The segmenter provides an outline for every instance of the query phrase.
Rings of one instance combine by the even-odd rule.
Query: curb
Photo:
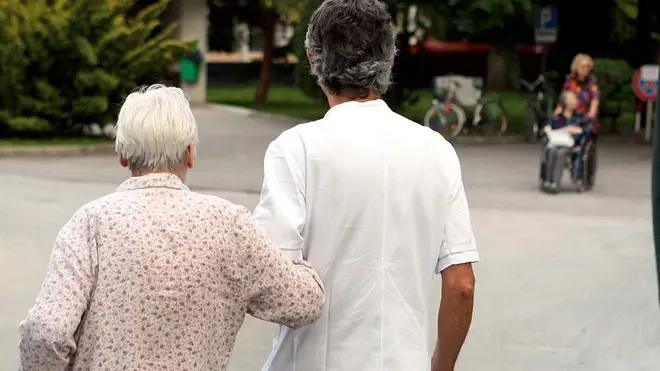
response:
[[[464,144],[468,145],[477,144],[522,144],[526,143],[526,142],[523,136],[516,136],[513,135],[509,136],[494,136],[490,137],[476,136],[461,136],[449,139],[447,140],[453,144]]]
[[[210,108],[247,117],[255,117],[266,120],[273,120],[293,125],[307,122],[310,120],[298,119],[287,116],[264,112],[244,107],[221,104],[209,104]],[[525,142],[523,136],[486,137],[474,137],[459,137],[448,140],[453,144],[500,144],[523,143]]]
[[[101,154],[114,154],[115,150],[114,143],[100,143],[102,144],[80,145],[62,145],[40,146],[32,146],[0,147],[0,158],[7,157],[58,157],[81,156]]]
[[[266,120],[282,122],[290,125],[294,125],[310,121],[311,120],[298,119],[287,116],[259,111],[254,109],[243,107],[223,104],[209,103],[207,107],[216,110],[239,115],[246,117],[254,117]],[[528,144],[523,135],[508,135],[499,135],[486,137],[480,136],[459,136],[451,139],[447,139],[450,143],[460,145],[496,145],[527,144],[532,145],[541,143],[539,141]],[[598,140],[610,144],[633,144],[644,145],[648,143],[636,143],[631,137],[614,134],[610,135],[601,135]]]
[[[293,125],[311,121],[311,120],[298,119],[283,115],[259,111],[257,110],[239,106],[221,104],[209,103],[208,106],[212,109],[234,114],[240,115],[246,117],[253,117],[260,118],[266,120],[277,121]]]
[[[448,139],[449,142],[453,144],[464,144],[468,145],[475,144],[512,144],[539,145],[543,142],[539,141],[528,143],[522,135],[512,135],[508,136],[503,136],[483,137],[473,136],[465,137],[465,136]],[[645,142],[635,142],[633,138],[626,137],[618,135],[603,135],[598,137],[598,142],[609,144],[626,144],[643,146],[652,144]]]

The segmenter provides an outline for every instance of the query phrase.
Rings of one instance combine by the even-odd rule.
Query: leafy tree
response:
[[[263,60],[258,84],[255,95],[255,104],[259,105],[263,105],[267,103],[269,90],[271,81],[272,67],[276,52],[275,43],[275,28],[277,21],[283,18],[289,20],[298,20],[300,12],[306,0],[262,0],[263,4],[263,10],[261,23],[264,37]]]
[[[47,132],[51,134],[80,134],[85,126],[95,123],[104,124],[112,121],[118,112],[118,103],[137,85],[157,82],[163,77],[170,64],[181,56],[191,43],[169,39],[176,24],[162,28],[159,19],[170,0],[159,0],[141,10],[134,16],[128,15],[135,4],[134,0],[99,1],[95,0],[5,0],[0,3],[0,68],[0,128],[6,133]]]
[[[213,5],[224,9],[234,14],[240,19],[246,21],[251,24],[259,26],[263,32],[263,60],[260,72],[258,84],[255,95],[255,105],[262,105],[266,104],[268,100],[268,96],[271,80],[273,62],[277,52],[275,45],[275,28],[277,23],[282,20],[295,21],[299,19],[300,12],[307,2],[306,0],[214,0]]]
[[[660,6],[656,0],[615,0],[616,5],[612,8],[611,12],[614,22],[613,37],[618,41],[622,42],[635,40],[637,47],[637,55],[634,61],[636,65],[655,62],[655,52],[656,46],[660,39]]]
[[[468,40],[472,42],[482,42],[494,45],[515,45],[533,36],[531,22],[533,6],[530,0],[447,0],[445,1],[434,1],[416,2],[422,12],[426,13],[432,22],[428,34],[438,39],[455,40]]]

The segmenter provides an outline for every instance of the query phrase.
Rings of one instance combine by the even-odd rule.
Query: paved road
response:
[[[547,196],[536,192],[537,148],[523,145],[506,146],[462,146],[457,149],[462,160],[466,185],[482,259],[476,268],[478,284],[475,318],[458,370],[487,371],[583,371],[631,371],[656,370],[660,361],[660,317],[653,261],[649,180],[650,151],[648,147],[602,146],[597,188],[591,193],[579,195],[569,191],[558,196]],[[17,343],[16,326],[32,304],[40,285],[54,236],[65,221],[83,203],[113,190],[127,176],[112,156],[102,157],[50,159],[0,159],[0,371],[14,369]],[[213,109],[201,109],[196,112],[200,125],[201,136],[200,161],[188,180],[192,188],[253,207],[256,203],[261,180],[261,160],[268,142],[289,125],[283,122],[269,122],[240,114],[223,112]],[[267,355],[274,330],[272,325],[248,318],[241,332],[230,367],[232,371],[256,371]]]

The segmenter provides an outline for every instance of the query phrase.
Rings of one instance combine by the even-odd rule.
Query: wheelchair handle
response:
[[[525,86],[527,90],[531,93],[535,91],[545,80],[544,76],[541,73],[534,82],[531,82],[531,83],[524,79],[520,78],[520,83]]]

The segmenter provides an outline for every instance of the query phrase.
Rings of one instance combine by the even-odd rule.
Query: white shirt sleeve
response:
[[[459,159],[454,149],[450,147],[451,149],[449,159],[451,175],[454,175],[450,192],[446,223],[444,227],[444,237],[436,266],[435,273],[438,274],[448,267],[453,265],[477,262],[479,258],[474,237],[468,204],[463,184]]]
[[[305,187],[306,181],[306,163],[304,146],[300,137],[296,132],[289,130],[283,133],[269,145],[264,158],[264,175],[260,201],[254,212],[255,224],[262,228],[274,243],[285,255],[294,260],[303,258],[303,242],[302,231],[304,227],[306,218]]]

